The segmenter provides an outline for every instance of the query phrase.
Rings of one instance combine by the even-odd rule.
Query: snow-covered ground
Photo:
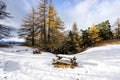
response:
[[[73,55],[77,57],[78,67],[77,67],[73,69],[69,68],[65,69],[59,68],[54,68],[54,66],[52,64],[52,59],[56,56],[52,54],[47,52],[42,52],[42,54],[39,54],[33,55],[32,52],[33,49],[28,47],[20,46],[15,46],[8,48],[0,48],[0,63],[1,61],[0,68],[0,80],[120,80],[120,45],[109,45],[107,46],[101,47],[97,47],[89,49],[81,53],[75,55]]]

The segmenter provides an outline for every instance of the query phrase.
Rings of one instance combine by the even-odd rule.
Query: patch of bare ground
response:
[[[109,45],[116,44],[120,44],[120,40],[114,40],[116,39],[112,40],[106,40],[99,43],[94,44],[92,47],[96,47]]]
[[[80,52],[82,52],[90,48],[95,47],[99,47],[109,45],[120,44],[120,38],[119,40],[117,39],[113,39],[111,40],[107,40],[99,42],[100,43],[92,44],[92,45],[81,49]]]
[[[73,68],[77,67],[77,63],[73,64],[69,65],[71,64],[62,63],[58,62],[57,63],[53,63],[54,67],[59,68]]]

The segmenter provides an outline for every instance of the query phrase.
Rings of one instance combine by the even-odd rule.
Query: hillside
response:
[[[77,56],[77,61],[78,65],[77,67],[73,69],[69,68],[65,69],[59,68],[54,68],[54,66],[52,64],[52,59],[56,56],[54,55],[46,52],[42,52],[42,54],[33,55],[32,52],[33,49],[32,49],[28,47],[20,46],[16,46],[5,48],[0,48],[0,57],[1,61],[0,68],[0,80],[119,80],[120,78],[119,73],[120,75],[120,45],[106,45],[108,46],[98,47],[92,48],[85,51],[79,54],[75,54],[76,58]]]

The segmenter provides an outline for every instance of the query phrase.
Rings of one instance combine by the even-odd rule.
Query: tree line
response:
[[[41,0],[39,3],[37,8],[36,9],[32,8],[30,12],[30,13],[27,14],[24,19],[23,22],[22,28],[20,29],[19,34],[21,37],[26,39],[26,44],[28,45],[35,46],[41,50],[44,51],[52,52],[57,54],[58,53],[67,54],[72,53],[76,53],[81,51],[85,48],[92,45],[100,42],[105,40],[116,39],[120,39],[120,23],[119,19],[117,20],[115,24],[117,27],[113,30],[110,28],[112,27],[109,22],[109,20],[105,21],[95,25],[94,23],[92,26],[85,30],[82,30],[78,31],[76,23],[74,23],[71,30],[66,34],[64,31],[64,24],[60,17],[58,16],[54,7],[52,3],[52,0]]]

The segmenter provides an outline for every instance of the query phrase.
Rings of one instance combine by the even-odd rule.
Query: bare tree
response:
[[[10,34],[13,29],[12,27],[3,25],[4,24],[0,24],[0,39],[8,37],[12,36],[10,35],[12,34]],[[10,13],[6,12],[6,4],[4,2],[0,1],[0,19],[2,20],[6,18],[6,17],[10,18],[10,15],[9,17]]]
[[[7,17],[10,17],[10,13],[7,12],[6,9],[7,6],[6,5],[4,2],[0,1],[0,19],[3,19]]]
[[[32,8],[31,12],[24,18],[23,22],[24,22],[22,26],[22,27],[19,32],[20,36],[25,38],[27,40],[31,42],[32,46],[34,46],[35,42],[35,35],[36,25],[36,21],[35,10]]]
[[[7,26],[0,24],[0,39],[5,38],[12,37],[11,32],[15,29],[9,26]]]

